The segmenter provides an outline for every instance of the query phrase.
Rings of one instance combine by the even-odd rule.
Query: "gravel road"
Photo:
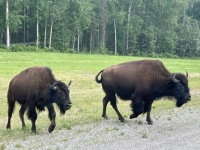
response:
[[[83,126],[78,126],[74,127],[70,130],[56,130],[50,134],[48,133],[43,134],[39,135],[31,135],[25,139],[14,140],[10,141],[1,141],[0,144],[5,146],[6,150],[18,149],[29,150],[37,149],[40,150],[54,150],[58,149],[67,150],[77,150],[81,149],[94,150],[200,150],[200,113],[199,108],[193,107],[183,107],[167,110],[166,112],[162,112],[158,114],[151,114],[154,121],[154,125],[148,125],[145,120],[145,116],[141,115],[139,118],[131,120],[127,120],[127,123],[121,123],[118,121],[113,119],[107,120],[103,120],[99,122],[91,124],[87,124]]]

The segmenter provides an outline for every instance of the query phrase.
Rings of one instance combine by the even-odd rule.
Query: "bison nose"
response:
[[[70,103],[66,105],[66,110],[69,110],[71,108],[72,104]]]
[[[191,96],[189,95],[187,99],[188,101],[191,100]]]

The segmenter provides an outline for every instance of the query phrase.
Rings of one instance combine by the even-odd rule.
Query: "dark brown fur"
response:
[[[49,117],[51,121],[51,123],[49,127],[49,132],[53,131],[56,125],[55,120],[56,114],[52,103],[56,103],[59,107],[62,114],[64,114],[66,110],[70,109],[71,105],[71,102],[69,96],[69,90],[67,85],[61,81],[57,81],[54,77],[50,68],[46,67],[42,67],[36,66],[38,67],[34,67],[26,69],[12,79],[9,85],[8,93],[7,97],[8,103],[8,122],[6,128],[10,130],[10,119],[11,119],[14,107],[16,100],[20,105],[21,103],[21,108],[19,112],[19,115],[22,122],[22,128],[26,127],[24,120],[24,114],[28,106],[28,117],[32,122],[32,132],[36,133],[36,129],[35,122],[37,118],[36,108],[40,111],[44,110],[44,107],[48,107],[47,108],[49,112]]]
[[[133,113],[129,118],[135,118],[142,113],[147,113],[147,120],[149,124],[153,124],[150,116],[151,106],[154,100],[165,96],[169,97],[173,97],[177,100],[176,104],[178,108],[188,101],[191,97],[189,91],[188,84],[188,80],[186,76],[182,74],[178,73],[170,73],[165,67],[161,61],[157,60],[141,60],[137,61],[127,62],[117,65],[109,67],[107,69],[100,71],[97,75],[95,79],[97,83],[102,83],[102,87],[106,95],[103,100],[103,112],[102,116],[107,119],[106,111],[106,107],[108,102],[110,101],[112,106],[118,115],[119,119],[123,122],[125,121],[124,119],[118,110],[116,103],[116,98],[115,94],[123,100],[132,100],[131,106],[133,109]],[[98,77],[101,73],[101,77],[99,80]]]

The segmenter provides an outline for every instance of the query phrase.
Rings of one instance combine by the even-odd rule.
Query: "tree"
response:
[[[108,20],[107,19],[108,13],[107,4],[107,0],[100,0],[99,11],[100,22],[101,32],[101,42],[100,42],[102,46],[103,49],[106,45],[106,28]]]
[[[7,48],[11,47],[10,46],[10,37],[9,24],[9,4],[8,0],[6,0],[6,27],[7,31],[6,29],[7,33],[6,31],[7,35]]]

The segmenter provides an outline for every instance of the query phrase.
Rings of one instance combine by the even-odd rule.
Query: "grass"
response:
[[[14,53],[4,52],[0,52],[0,103],[1,101],[0,110],[0,141],[5,140],[9,140],[19,138],[26,139],[27,136],[35,136],[31,134],[30,135],[31,123],[25,116],[25,121],[28,127],[24,130],[21,129],[21,122],[18,115],[19,105],[16,106],[11,122],[11,130],[7,130],[5,129],[7,121],[7,103],[6,96],[9,82],[14,76],[26,68],[37,65],[44,66],[48,66],[51,68],[57,80],[61,80],[67,83],[72,79],[72,83],[70,87],[70,95],[73,105],[71,109],[64,115],[60,117],[58,109],[56,119],[57,125],[55,130],[65,129],[72,130],[75,125],[81,125],[102,120],[101,113],[102,115],[102,99],[104,96],[101,86],[94,81],[95,75],[101,70],[109,66],[128,61],[143,59],[145,59],[140,57],[122,56],[91,55],[79,54],[51,53],[26,53],[18,52]],[[171,72],[182,72],[189,71],[189,85],[191,89],[192,97],[192,101],[182,107],[192,106],[199,107],[200,102],[198,101],[199,97],[200,83],[200,60],[178,59],[160,59]],[[38,115],[38,118],[36,124],[37,130],[37,134],[41,134],[47,132],[50,121],[46,110]],[[152,109],[152,114],[174,108],[174,102],[172,101],[161,100],[154,102]],[[120,112],[127,118],[131,114],[130,103],[119,100],[118,105]],[[110,105],[108,105],[107,112],[109,118],[117,119],[118,117]],[[154,119],[153,114],[151,119]],[[1,149],[4,147],[2,144]]]

